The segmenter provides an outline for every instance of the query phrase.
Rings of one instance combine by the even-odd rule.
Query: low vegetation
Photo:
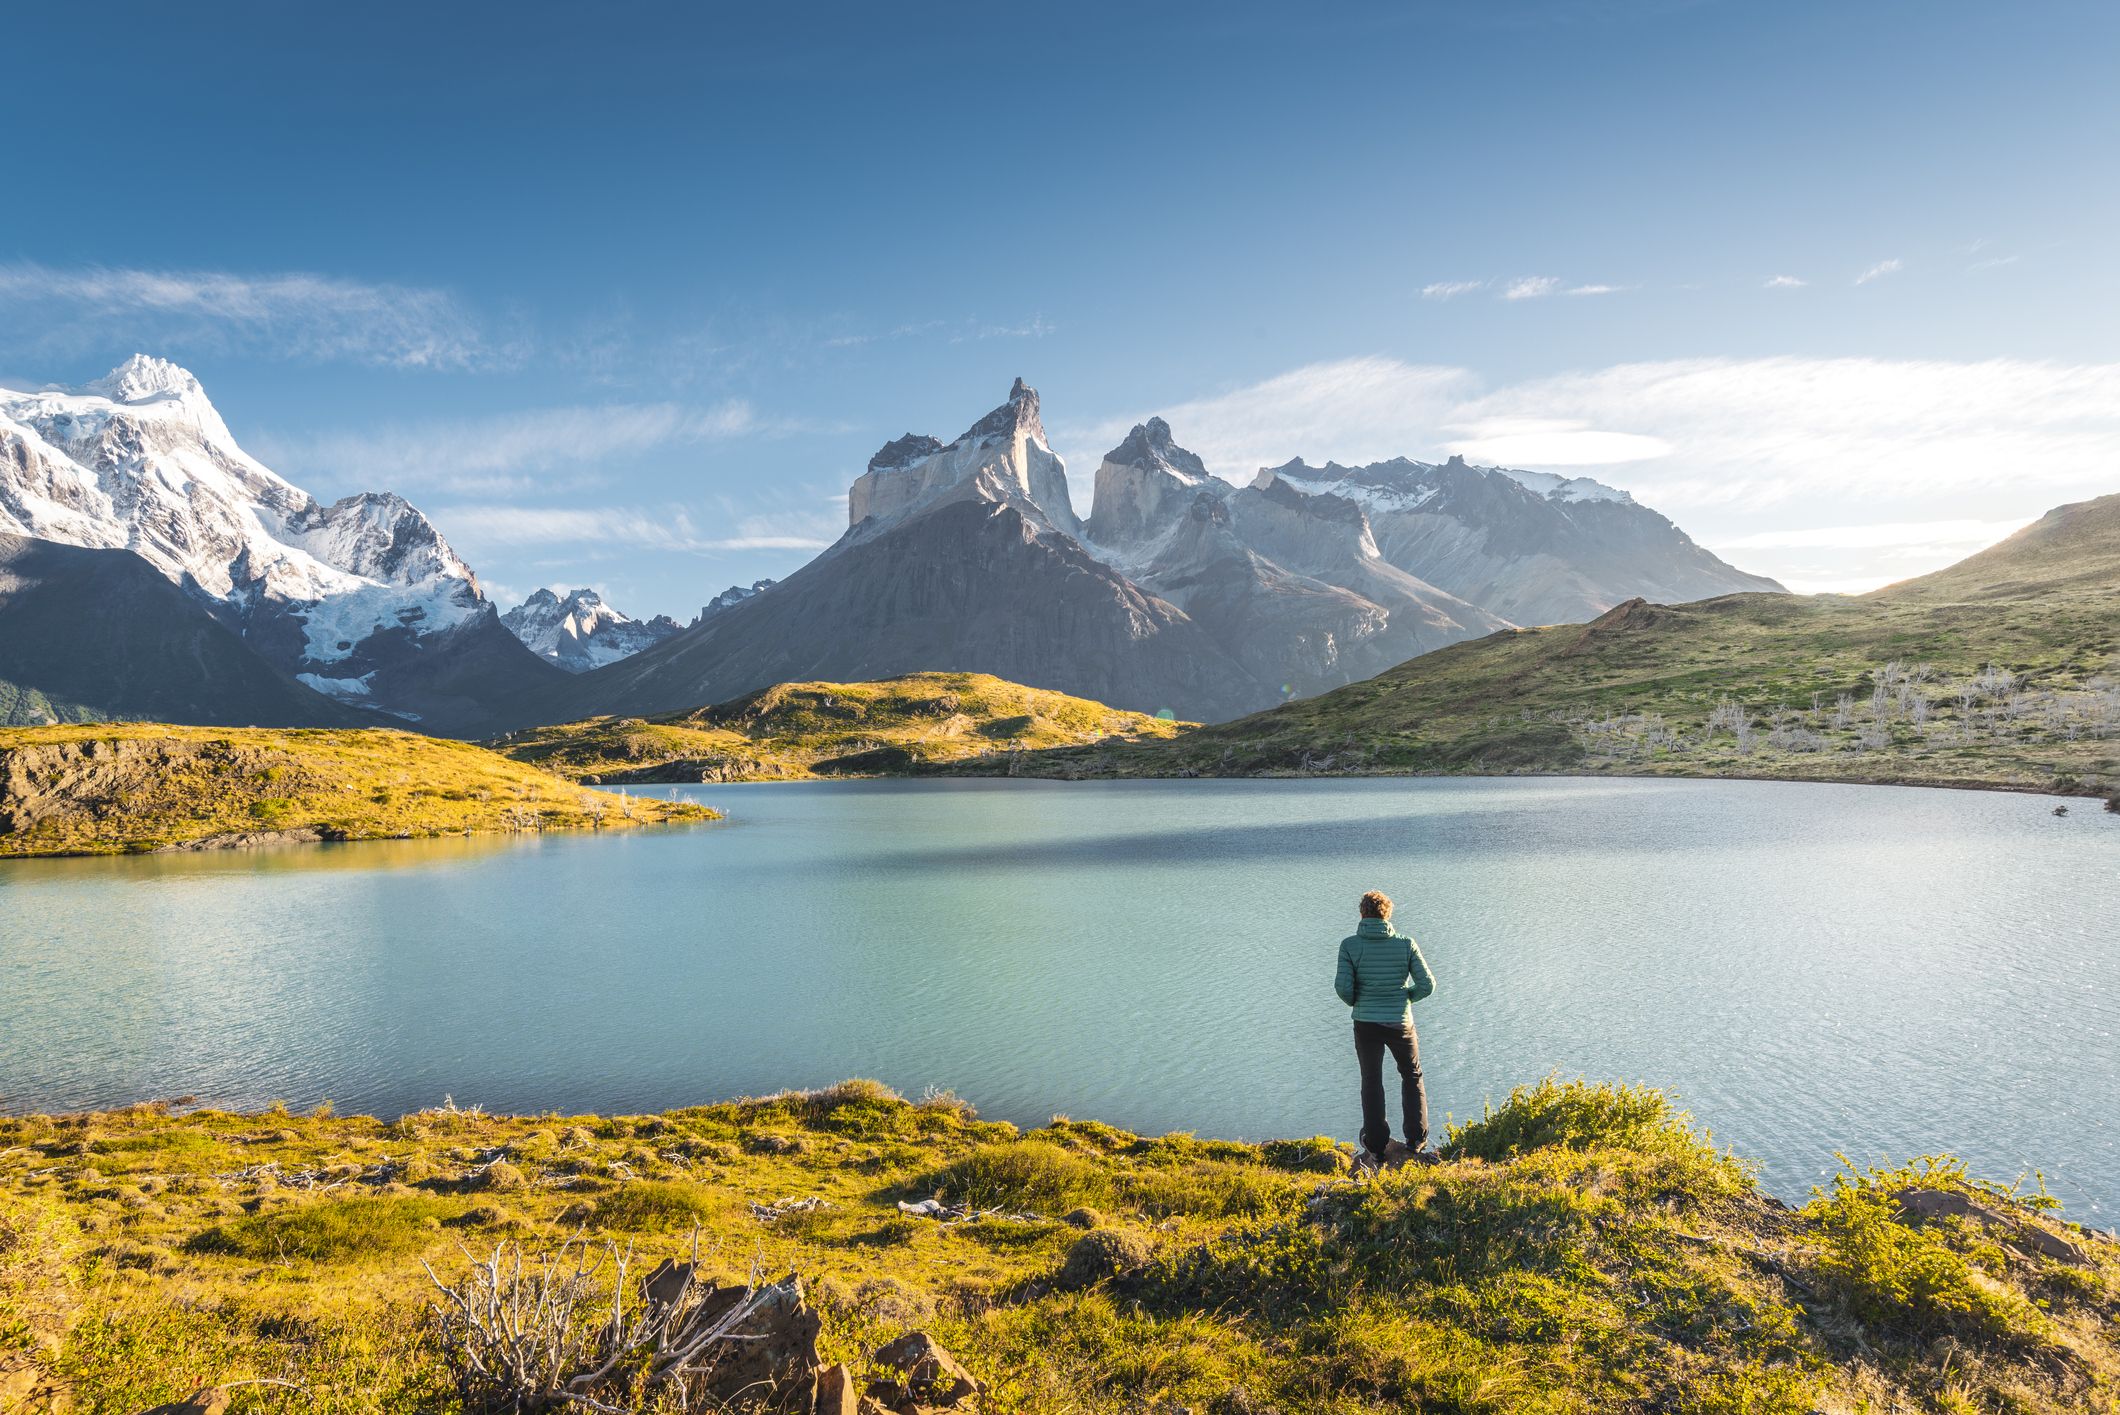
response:
[[[726,781],[905,774],[934,766],[976,760],[1002,772],[1025,752],[1075,744],[1169,739],[1180,729],[1174,722],[976,673],[922,673],[895,679],[849,684],[819,682],[782,684],[715,706],[649,718],[605,717],[509,734],[489,744],[513,759],[579,780],[603,783]]]
[[[503,1117],[443,1108],[391,1121],[285,1111],[240,1115],[161,1104],[98,1114],[0,1119],[0,1373],[37,1408],[124,1415],[214,1382],[284,1381],[232,1387],[234,1412],[458,1412],[477,1387],[467,1355],[493,1336],[433,1315],[441,1288],[476,1293],[572,1247],[619,1254],[641,1275],[664,1258],[691,1258],[728,1280],[795,1272],[822,1323],[818,1352],[866,1379],[868,1353],[907,1332],[929,1333],[984,1385],[983,1412],[1387,1412],[1985,1412],[2050,1415],[2120,1409],[2120,1245],[2062,1222],[2043,1198],[1976,1182],[1949,1160],[1847,1175],[1796,1210],[1780,1204],[1654,1091],[1547,1080],[1451,1133],[1442,1164],[1358,1180],[1330,1140],[1244,1145],[1063,1120],[1030,1132],[982,1120],[953,1096],[908,1103],[872,1082],[637,1117]]]
[[[354,840],[557,829],[601,829],[714,818],[704,807],[593,791],[467,743],[390,730],[300,730],[190,727],[147,723],[0,728],[0,856],[112,853],[299,840]]]
[[[1671,607],[1630,600],[1592,623],[1510,631],[1428,653],[1367,681],[1159,744],[1063,749],[1015,765],[1019,775],[1429,774],[1600,773],[1758,777],[2017,788],[2078,794],[2120,793],[2120,495],[2060,509],[2002,544],[1938,573],[1861,596],[1741,594]]]

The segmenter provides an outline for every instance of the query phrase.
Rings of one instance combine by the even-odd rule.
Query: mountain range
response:
[[[1097,468],[1090,517],[1077,518],[1063,466],[1043,431],[1038,393],[1017,379],[1006,400],[950,441],[912,432],[884,444],[850,485],[848,530],[804,568],[640,652],[557,686],[524,708],[542,721],[678,711],[790,681],[861,681],[920,671],[977,671],[1139,710],[1215,722],[1366,677],[1435,648],[1514,625],[1596,612],[1638,593],[1698,595],[1781,588],[1722,563],[1661,515],[1594,481],[1449,463],[1387,462],[1361,468],[1287,463],[1240,488],[1212,475],[1159,418],[1135,426]]]
[[[166,361],[137,354],[100,380],[82,387],[0,392],[0,533],[86,548],[129,552],[173,585],[273,671],[293,679],[302,694],[270,693],[212,719],[280,725],[345,717],[332,706],[439,734],[467,734],[492,726],[496,706],[539,692],[562,674],[509,635],[472,573],[423,514],[393,493],[364,491],[325,505],[243,452],[192,374]],[[119,598],[138,577],[114,574],[80,579],[71,612],[87,621],[124,614]],[[156,686],[138,682],[83,708],[118,716],[153,695]],[[197,662],[162,666],[202,681],[175,694],[202,704],[213,700],[207,681],[227,671]],[[6,623],[8,637],[40,633],[18,597]]]
[[[501,615],[501,623],[534,653],[570,672],[584,672],[634,654],[676,633],[683,627],[667,615],[643,621],[633,619],[607,604],[593,588],[575,588],[562,596],[550,588],[540,588],[521,604]]]
[[[0,392],[0,534],[135,557],[178,594],[155,594],[133,573],[93,575],[18,545],[7,551],[47,588],[0,599],[0,628],[19,643],[65,644],[55,625],[117,617],[119,597],[201,651],[186,657],[107,649],[106,664],[142,664],[123,683],[17,653],[10,710],[35,716],[136,716],[291,725],[356,720],[461,736],[605,714],[660,714],[723,701],[785,681],[872,681],[917,672],[976,672],[1174,718],[1219,721],[1367,677],[1422,653],[1515,625],[1584,616],[1636,595],[1684,598],[1779,586],[1731,568],[1629,495],[1584,478],[1400,459],[1357,468],[1289,461],[1241,487],[1213,476],[1158,417],[1135,426],[1098,465],[1089,517],[1079,517],[1041,420],[1039,395],[1023,383],[951,441],[912,432],[886,443],[851,482],[846,533],[795,574],[722,591],[688,624],[625,616],[592,590],[541,590],[503,617],[438,529],[415,506],[384,490],[323,503],[243,452],[191,373],[139,354],[89,386]],[[74,597],[61,611],[49,587],[64,582]]]

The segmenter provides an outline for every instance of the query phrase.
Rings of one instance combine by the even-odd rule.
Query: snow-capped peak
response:
[[[678,631],[680,626],[666,615],[638,622],[606,603],[596,590],[582,586],[562,596],[549,588],[541,588],[500,618],[502,623],[534,652],[568,671],[581,672],[627,657]]]
[[[73,391],[80,396],[107,399],[112,403],[137,408],[166,403],[188,415],[208,440],[234,451],[234,439],[194,374],[172,361],[137,352],[104,376]]]
[[[194,395],[203,399],[205,391],[192,373],[171,361],[141,353],[135,353],[105,376],[84,386],[81,392],[107,397],[117,402],[135,403],[160,395]]]
[[[377,632],[416,639],[489,612],[469,571],[422,514],[394,494],[365,492],[324,506],[241,450],[194,375],[169,361],[137,353],[102,378],[76,389],[0,390],[0,529],[71,544],[132,550],[174,582],[210,601],[217,613],[269,646],[290,670],[313,673],[355,657]],[[326,681],[352,681],[345,673],[320,672]]]

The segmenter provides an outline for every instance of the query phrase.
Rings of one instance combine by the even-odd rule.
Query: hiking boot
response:
[[[1358,1175],[1379,1173],[1388,1166],[1386,1157],[1364,1148],[1358,1150],[1353,1161],[1353,1172]]]

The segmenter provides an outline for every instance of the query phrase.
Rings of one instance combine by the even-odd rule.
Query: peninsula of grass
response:
[[[1180,729],[1175,722],[981,674],[921,673],[888,680],[857,683],[804,682],[777,685],[718,705],[646,718],[603,717],[509,734],[488,745],[519,761],[583,781],[604,783],[731,781],[893,775],[977,760],[1002,773],[1023,753],[1068,745],[1171,739]]]
[[[1067,747],[1013,763],[1014,774],[1054,776],[1615,774],[1770,778],[1999,788],[2110,796],[2120,791],[2120,495],[2059,509],[2000,544],[1946,570],[1860,596],[1741,594],[1674,606],[1627,601],[1592,623],[1510,630],[1421,655],[1376,677],[1235,721],[1188,731],[1169,742]]]
[[[984,1120],[949,1095],[911,1104],[872,1082],[649,1115],[505,1117],[445,1109],[389,1121],[283,1110],[244,1115],[155,1104],[109,1113],[0,1119],[0,1381],[27,1409],[125,1415],[206,1385],[271,1380],[232,1388],[232,1412],[459,1412],[425,1265],[451,1283],[503,1243],[534,1255],[575,1239],[630,1254],[635,1270],[696,1250],[723,1276],[796,1273],[822,1324],[818,1355],[865,1375],[866,1354],[905,1332],[927,1332],[981,1382],[986,1415],[1103,1411],[1180,1412],[1791,1415],[1911,1412],[2075,1415],[2120,1409],[2120,1244],[2065,1222],[2041,1196],[1980,1182],[1944,1158],[1847,1174],[1797,1208],[1784,1206],[1653,1090],[1547,1080],[1450,1135],[1441,1165],[1358,1179],[1330,1140],[1228,1143],[1060,1119],[1031,1132]],[[900,1208],[934,1198],[944,1217]]]
[[[295,841],[341,841],[566,829],[608,829],[715,818],[716,813],[698,806],[595,791],[467,743],[390,730],[216,728],[149,724],[87,724],[0,729],[0,856],[122,853]]]

